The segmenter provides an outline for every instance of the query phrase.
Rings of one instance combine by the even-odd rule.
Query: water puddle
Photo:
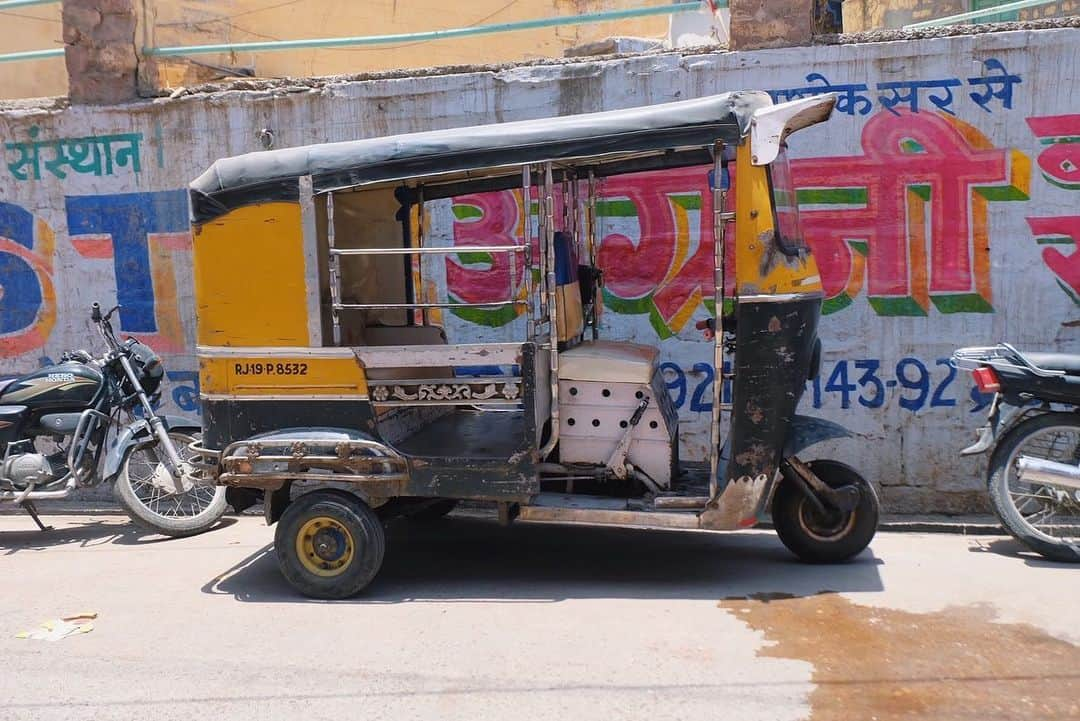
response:
[[[812,664],[815,689],[810,698],[812,721],[883,721],[925,719],[936,721],[1049,720],[1080,719],[1080,646],[1053,637],[1030,625],[993,623],[993,610],[985,606],[957,607],[925,614],[858,605],[833,592],[797,598],[787,594],[763,594],[725,599],[718,604],[764,635],[769,643],[760,653],[765,656],[803,660]]]

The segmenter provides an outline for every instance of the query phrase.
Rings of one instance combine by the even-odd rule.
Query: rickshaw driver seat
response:
[[[599,340],[585,342],[560,354],[560,379],[648,385],[658,368],[659,350],[652,346],[627,342]]]
[[[608,464],[624,435],[629,431],[632,440],[625,459],[660,488],[670,488],[678,462],[678,417],[659,370],[660,351],[651,345],[605,340],[583,341],[585,326],[577,252],[569,233],[557,230],[554,234],[555,266],[555,304],[559,360],[558,377],[559,433],[558,459],[567,463]],[[634,428],[629,427],[635,412],[644,399],[648,405]]]
[[[583,341],[584,317],[577,259],[570,236],[562,232],[555,232],[556,306],[559,350],[560,460],[569,463],[607,464],[623,436],[629,431],[632,439],[625,459],[660,487],[668,488],[677,471],[677,414],[658,368],[659,349],[651,346],[619,341]],[[631,420],[643,399],[648,404],[635,427],[630,428]]]
[[[658,367],[659,351],[655,347],[627,342],[598,340],[583,342],[559,355],[559,387],[560,425],[559,458],[561,462],[607,465],[625,434],[629,433],[631,439],[625,459],[660,488],[669,488],[673,478],[677,476],[678,454],[678,416]],[[635,426],[631,426],[635,413],[643,401],[646,405]]]

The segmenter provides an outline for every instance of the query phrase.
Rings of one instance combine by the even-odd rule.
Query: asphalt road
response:
[[[52,517],[57,530],[39,534],[25,516],[0,516],[0,719],[471,719],[650,719],[853,719],[1076,719],[1080,711],[1080,568],[1045,563],[1005,538],[883,533],[857,562],[827,568],[796,564],[771,533],[708,534],[518,524],[506,529],[486,521],[456,518],[425,526],[400,523],[391,529],[384,571],[364,596],[345,602],[316,602],[297,597],[279,576],[269,545],[273,534],[258,518],[242,518],[201,537],[169,541],[139,533],[121,517]],[[99,613],[93,632],[52,643],[15,639],[15,633],[47,619],[86,610]]]

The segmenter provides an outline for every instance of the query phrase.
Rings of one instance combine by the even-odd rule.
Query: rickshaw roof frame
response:
[[[522,165],[513,164],[438,173],[428,173],[363,184],[324,189],[320,194],[358,192],[389,187],[397,187],[399,200],[415,200],[421,187],[425,201],[467,194],[520,188]],[[556,161],[543,161],[527,164],[537,166],[534,172],[540,175],[544,162],[550,162],[554,172],[569,172],[581,175],[593,172],[596,178],[653,170],[711,164],[712,158],[708,150],[696,146],[688,148],[680,148],[629,154],[623,153],[584,156]]]
[[[584,165],[601,158],[666,157],[671,151],[710,147],[717,142],[739,142],[748,135],[761,136],[754,144],[755,164],[766,164],[776,157],[781,142],[793,131],[828,118],[836,99],[831,93],[774,105],[769,95],[761,91],[738,91],[700,98],[612,111],[458,128],[262,151],[220,159],[190,184],[193,221],[204,222],[245,204],[294,197],[299,177],[310,176],[315,194],[404,181],[414,178],[481,172],[545,162],[577,161]]]

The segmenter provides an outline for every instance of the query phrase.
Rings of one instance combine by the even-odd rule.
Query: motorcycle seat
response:
[[[1067,375],[1080,375],[1080,355],[1061,353],[1023,353],[1024,357],[1032,364],[1042,369],[1047,370],[1063,371]]]

